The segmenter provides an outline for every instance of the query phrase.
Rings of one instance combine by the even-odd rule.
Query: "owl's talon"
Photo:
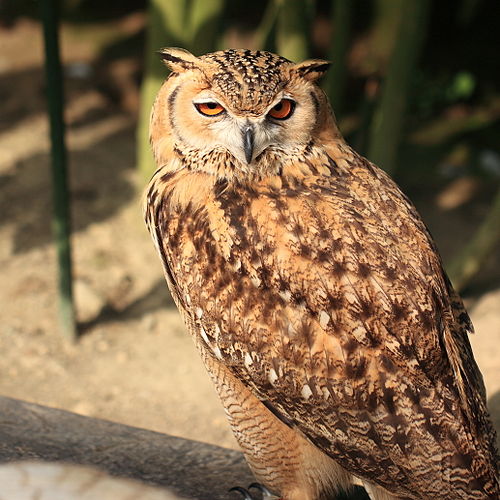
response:
[[[262,492],[263,496],[263,500],[277,499],[277,496],[275,495],[264,486],[260,483],[254,482],[255,483],[251,483],[248,487],[248,491],[249,490],[253,488],[257,489]]]
[[[229,492],[236,491],[242,494],[244,499],[245,500],[255,500],[250,494],[248,490],[244,488],[238,486],[234,486],[236,487],[233,487],[228,490]]]

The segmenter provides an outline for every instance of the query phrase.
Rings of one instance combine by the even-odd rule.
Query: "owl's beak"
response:
[[[253,155],[254,145],[255,134],[253,126],[248,124],[243,127],[242,131],[243,137],[243,146],[246,160],[248,165],[251,163]]]

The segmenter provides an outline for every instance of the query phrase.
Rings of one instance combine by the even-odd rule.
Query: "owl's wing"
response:
[[[449,476],[451,470],[464,472],[459,477],[472,492],[491,482],[493,450],[487,447],[489,428],[480,373],[474,361],[467,338],[470,320],[446,279],[429,234],[411,204],[385,175],[362,161],[349,166],[349,174],[330,168],[332,175],[308,176],[298,180],[291,176],[267,185],[219,189],[219,195],[205,204],[157,216],[156,225],[165,262],[186,316],[216,358],[220,360],[284,421],[296,426],[317,446],[355,474],[386,486],[398,486],[403,497],[419,484],[430,498],[437,497],[458,478]]]

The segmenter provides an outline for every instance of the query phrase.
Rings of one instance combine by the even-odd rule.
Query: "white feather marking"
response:
[[[331,396],[329,391],[326,386],[322,388],[323,398],[326,400],[328,400],[330,397]]]
[[[274,368],[271,368],[268,375],[268,379],[270,383],[274,385],[274,384],[278,378],[278,376]]]
[[[330,317],[328,313],[324,311],[321,311],[319,315],[319,320],[320,326],[324,329],[326,328],[330,320]]]
[[[210,343],[205,330],[202,326],[200,329],[200,332],[201,336],[207,345],[210,345]]]
[[[213,348],[213,351],[216,357],[220,360],[224,359],[223,358],[222,354],[218,346],[217,346]]]
[[[288,290],[284,290],[286,291],[280,291],[279,294],[281,298],[287,302],[289,302],[291,298],[291,292]]]
[[[189,294],[186,294],[185,297],[186,302],[189,306],[191,303],[191,299]]]
[[[358,342],[363,343],[366,341],[367,335],[367,331],[365,327],[361,325],[357,325],[351,332],[352,337],[354,337]]]
[[[307,401],[311,396],[313,394],[309,385],[307,384],[305,384],[302,388],[301,393],[302,397]]]
[[[257,276],[253,276],[251,279],[252,284],[257,288],[260,287],[261,283],[261,281]]]
[[[215,339],[218,339],[220,335],[221,331],[219,326],[217,325],[219,324],[215,324],[214,331],[215,335]]]
[[[338,440],[342,442],[346,442],[347,440],[347,435],[343,431],[339,429],[335,429],[335,435]]]
[[[248,368],[253,364],[253,360],[250,354],[249,353],[245,353],[244,359],[244,363],[247,368]]]
[[[197,307],[195,313],[197,318],[200,319],[202,318],[203,314],[203,310],[199,307]]]

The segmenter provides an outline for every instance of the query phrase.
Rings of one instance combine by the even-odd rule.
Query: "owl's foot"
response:
[[[262,485],[258,483],[251,483],[247,489],[237,486],[230,489],[229,491],[236,491],[242,494],[244,500],[257,500],[250,494],[249,490],[253,488],[257,489],[262,492],[262,500],[281,500],[277,496],[270,492],[267,488]]]

